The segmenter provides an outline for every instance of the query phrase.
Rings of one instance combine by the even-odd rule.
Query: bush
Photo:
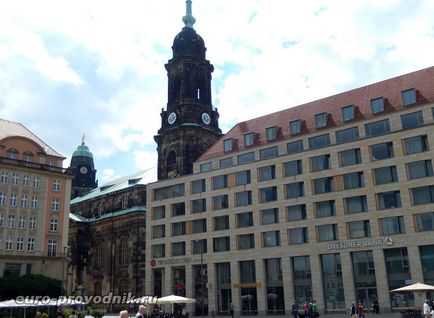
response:
[[[90,314],[91,312],[91,316],[93,316],[95,318],[102,318],[104,316],[105,312],[105,310],[96,308],[95,309],[91,309]]]

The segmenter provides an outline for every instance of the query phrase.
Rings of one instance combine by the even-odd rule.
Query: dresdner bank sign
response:
[[[360,240],[344,242],[329,243],[327,247],[328,247],[329,250],[335,250],[353,248],[363,248],[368,247],[385,246],[389,246],[393,244],[393,239],[390,237],[382,237],[384,238],[365,240]]]

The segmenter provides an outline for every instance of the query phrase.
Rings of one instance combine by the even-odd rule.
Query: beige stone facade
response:
[[[413,295],[389,294],[391,289],[417,281],[434,283],[434,215],[434,182],[432,167],[434,148],[433,96],[422,95],[415,84],[418,102],[409,103],[399,100],[405,90],[387,91],[389,102],[400,101],[404,106],[373,114],[297,135],[288,131],[288,124],[298,118],[294,116],[278,120],[287,122],[285,127],[277,127],[279,138],[272,137],[247,147],[245,137],[250,133],[263,134],[269,126],[258,125],[261,118],[238,124],[247,126],[255,121],[261,132],[247,130],[235,137],[228,133],[195,163],[193,175],[148,184],[146,247],[149,262],[146,271],[146,295],[162,296],[175,293],[198,299],[197,305],[189,305],[189,312],[200,314],[202,295],[206,315],[228,313],[232,302],[236,312],[262,315],[289,312],[293,301],[316,300],[321,312],[346,311],[353,301],[362,301],[368,308],[376,298],[382,311],[414,306]],[[322,110],[328,114],[340,113],[342,106],[354,105],[361,100],[368,106],[378,95],[364,96],[353,102],[350,93],[342,93],[349,101]],[[203,251],[203,286],[200,275],[201,253],[200,240],[205,240],[207,249]],[[299,114],[311,113],[309,104],[299,108]],[[294,151],[294,142],[300,142],[303,146]],[[235,147],[224,148],[230,138]],[[432,86],[434,79],[431,75],[428,79]]]
[[[62,163],[65,158],[49,147],[21,124],[0,119],[0,266],[0,276],[34,274],[40,274],[61,280],[66,278],[66,258],[63,252],[67,244],[67,237],[69,221],[69,200],[72,176],[71,171],[62,168]]]

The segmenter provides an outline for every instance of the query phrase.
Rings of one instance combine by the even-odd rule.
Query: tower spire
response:
[[[193,26],[196,21],[192,14],[192,1],[190,0],[186,0],[186,14],[182,19],[183,23],[184,21],[185,27],[187,27],[193,29]]]

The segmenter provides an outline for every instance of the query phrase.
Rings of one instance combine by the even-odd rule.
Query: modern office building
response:
[[[231,302],[240,314],[264,314],[289,313],[292,302],[316,299],[321,309],[327,312],[344,311],[355,299],[369,306],[376,298],[384,311],[414,306],[413,294],[389,293],[389,290],[414,282],[434,283],[434,182],[432,162],[434,153],[434,67],[425,69],[236,124],[233,128],[194,162],[192,174],[148,184],[146,246],[149,262],[146,272],[146,294],[160,296],[174,293],[198,299],[189,311],[199,314],[203,303],[206,314],[228,314]]]
[[[62,164],[65,157],[58,153],[20,123],[0,119],[0,268],[0,276],[34,274],[40,274],[61,280],[65,278],[66,258],[63,252],[67,245],[67,237],[69,221],[69,203],[71,187],[72,171],[62,168]]]

